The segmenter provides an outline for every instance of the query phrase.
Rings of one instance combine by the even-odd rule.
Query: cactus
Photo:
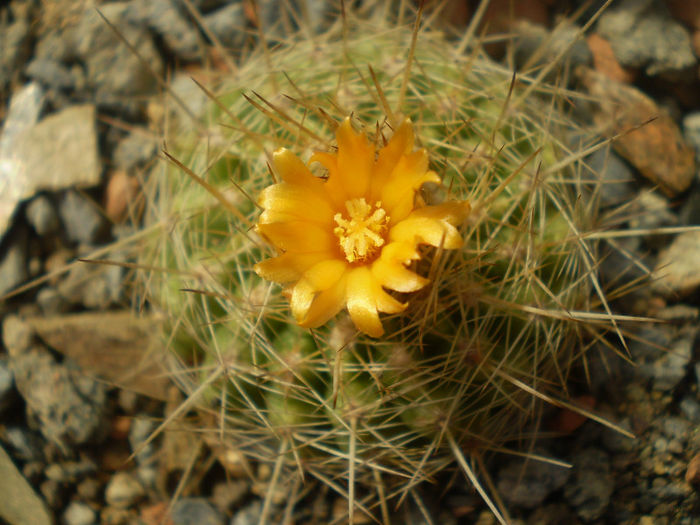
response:
[[[348,500],[349,519],[358,512],[385,519],[389,502],[401,502],[423,482],[435,480],[443,470],[459,465],[501,518],[502,514],[476,479],[486,474],[474,468],[485,454],[519,447],[525,425],[538,416],[540,400],[565,400],[567,379],[573,367],[585,357],[586,345],[610,324],[603,315],[588,320],[596,296],[605,302],[595,278],[595,245],[582,236],[596,221],[595,204],[580,198],[585,188],[580,176],[581,130],[562,113],[557,90],[522,74],[516,80],[511,71],[489,59],[477,45],[465,51],[438,32],[422,29],[412,50],[413,29],[381,19],[366,20],[348,15],[325,34],[306,39],[295,38],[270,51],[261,46],[232,74],[225,75],[207,87],[211,100],[196,121],[179,116],[165,133],[170,161],[150,175],[146,221],[153,233],[141,251],[139,264],[156,270],[144,275],[144,289],[150,303],[167,317],[165,339],[178,358],[179,367],[173,376],[204,412],[212,415],[218,423],[204,432],[210,440],[270,469],[264,517],[270,514],[274,491],[294,485],[299,476],[318,480]],[[411,296],[406,312],[383,317],[386,333],[376,340],[357,333],[344,313],[313,331],[296,326],[281,286],[258,278],[253,265],[274,254],[254,230],[259,212],[254,199],[273,182],[269,167],[273,150],[284,146],[306,161],[313,152],[332,149],[335,126],[350,114],[355,127],[381,145],[404,116],[412,119],[419,144],[428,150],[432,168],[444,183],[423,185],[420,197],[429,204],[451,199],[469,200],[472,210],[460,231],[466,242],[454,252],[424,246],[414,269],[431,283]]]

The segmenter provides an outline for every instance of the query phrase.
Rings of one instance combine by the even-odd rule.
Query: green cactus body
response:
[[[520,80],[511,91],[512,73],[473,50],[462,56],[440,33],[420,32],[403,104],[397,109],[410,37],[410,28],[352,20],[343,41],[339,27],[316,39],[283,44],[267,55],[253,54],[235,75],[224,76],[211,90],[217,95],[201,118],[205,136],[189,121],[180,118],[167,135],[169,152],[218,191],[239,211],[235,214],[176,165],[163,165],[152,176],[151,222],[161,227],[142,254],[143,263],[169,270],[148,275],[149,300],[169,317],[167,338],[184,366],[175,376],[190,393],[209,380],[199,403],[222,416],[210,436],[254,459],[272,464],[284,458],[280,484],[294,477],[299,469],[321,480],[333,479],[342,494],[352,469],[354,484],[373,487],[379,474],[389,487],[387,498],[415,487],[409,480],[431,479],[453,460],[444,436],[449,432],[466,452],[499,449],[520,438],[523,426],[537,411],[534,396],[520,385],[548,395],[565,395],[565,383],[587,330],[572,312],[589,309],[594,248],[581,237],[595,217],[594,210],[580,210],[576,163],[564,138],[574,127],[558,110],[555,90],[543,85],[519,103]],[[252,200],[272,182],[265,153],[284,145],[306,160],[314,150],[328,151],[334,141],[329,122],[353,114],[356,127],[362,123],[369,135],[391,136],[384,97],[393,112],[412,118],[420,145],[426,148],[446,190],[426,187],[422,193],[428,202],[441,192],[472,202],[472,212],[462,229],[464,248],[448,253],[430,247],[415,269],[432,283],[407,297],[411,304],[404,314],[383,318],[388,335],[376,340],[345,334],[344,314],[313,332],[296,326],[279,285],[263,282],[253,271],[253,264],[272,254],[252,228],[259,212]],[[379,93],[367,65],[376,75]]]

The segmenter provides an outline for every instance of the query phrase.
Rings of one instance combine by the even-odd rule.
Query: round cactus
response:
[[[579,151],[583,133],[560,111],[557,90],[522,75],[517,77],[473,46],[464,51],[437,32],[420,31],[414,48],[412,27],[348,17],[324,35],[292,41],[251,55],[235,74],[224,75],[207,88],[211,99],[198,119],[176,118],[166,133],[169,161],[151,174],[147,220],[155,233],[140,255],[142,264],[157,270],[144,277],[149,301],[168,318],[165,338],[180,360],[174,378],[217,423],[204,434],[248,459],[272,466],[269,494],[302,476],[319,480],[350,501],[348,512],[378,515],[388,500],[398,501],[446,468],[458,465],[475,482],[468,458],[516,447],[524,426],[539,414],[538,401],[566,398],[566,381],[572,366],[584,355],[589,334],[597,334],[605,324],[588,321],[592,298],[596,296],[595,246],[583,236],[596,219],[595,206],[584,200]],[[276,181],[281,147],[306,162],[316,152],[335,154],[337,130],[345,126],[381,150],[407,118],[412,122],[416,149],[426,150],[432,175],[414,194],[420,209],[436,209],[450,202],[468,203],[469,213],[452,221],[463,241],[458,248],[443,242],[419,244],[404,269],[420,277],[423,284],[411,293],[384,292],[405,306],[381,317],[383,335],[373,338],[344,311],[316,328],[300,327],[289,306],[290,288],[260,278],[255,265],[278,255],[259,225],[265,206],[257,198]],[[309,165],[320,188],[334,176],[317,162]],[[350,223],[341,218],[329,225],[337,230]],[[368,251],[357,244],[352,258]]]

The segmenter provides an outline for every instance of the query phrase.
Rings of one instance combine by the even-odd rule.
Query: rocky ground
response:
[[[173,523],[177,525],[257,523],[262,501],[247,479],[228,477],[209,452],[175,427],[150,443],[147,438],[181,401],[166,379],[152,381],[147,354],[152,335],[129,314],[133,297],[125,292],[130,273],[123,267],[98,268],[75,260],[87,256],[94,259],[126,234],[127,203],[138,193],[138,181],[155,162],[159,137],[149,119],[164,85],[222,59],[216,46],[228,47],[234,60],[255,41],[255,18],[249,5],[235,0],[164,0],[105,2],[82,0],[14,0],[0,3],[0,288],[3,345],[0,354],[0,519],[11,524]],[[560,437],[538,441],[538,453],[574,464],[572,469],[501,458],[494,466],[494,479],[515,519],[531,525],[590,523],[662,525],[700,523],[700,360],[700,231],[658,234],[651,230],[700,224],[700,186],[696,161],[700,153],[700,3],[675,0],[616,0],[588,30],[586,39],[573,47],[573,62],[591,69],[579,78],[578,88],[650,117],[649,125],[619,139],[615,152],[599,151],[588,161],[608,182],[602,200],[608,211],[625,201],[623,226],[643,233],[609,240],[612,249],[601,259],[600,279],[614,288],[652,272],[653,277],[614,304],[622,313],[655,317],[665,321],[628,327],[632,364],[603,348],[591,352],[590,385],[573,385],[582,401],[636,436],[636,440],[592,421],[583,422],[573,415],[556,411],[545,423]],[[574,13],[582,2],[517,1],[518,54],[526,61],[562,15]],[[476,494],[466,485],[453,488],[433,510],[434,523],[493,523]],[[603,104],[593,119],[610,136],[625,130],[625,120]],[[494,0],[487,16],[492,30],[515,27],[503,18],[508,2]],[[308,1],[311,22],[320,28],[333,10],[332,2]],[[331,498],[320,492],[316,517],[297,522],[330,522],[335,507]],[[455,1],[448,3],[450,21],[466,24],[475,5]],[[278,2],[258,1],[264,27],[278,23]],[[595,6],[584,7],[583,22],[595,13]],[[104,15],[129,45],[108,27]]]

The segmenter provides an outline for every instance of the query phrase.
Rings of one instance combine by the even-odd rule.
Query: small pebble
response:
[[[178,501],[173,507],[171,511],[171,517],[173,525],[224,525],[224,516],[204,498],[185,498]]]
[[[25,215],[28,221],[39,236],[45,236],[57,232],[61,226],[55,208],[49,199],[43,195],[39,195],[30,201],[25,211]]]
[[[611,476],[609,458],[603,451],[593,448],[589,448],[576,453],[572,461],[573,466],[571,478],[564,488],[564,493],[567,500],[572,506],[579,517],[586,521],[592,521],[601,517],[608,505],[614,488],[614,482]]]
[[[688,464],[685,476],[685,480],[689,483],[695,485],[700,485],[700,452],[692,458]]]
[[[93,202],[82,194],[72,190],[67,190],[59,204],[59,212],[64,226],[64,230],[67,238],[72,243],[89,245],[96,242],[105,224],[104,218],[100,212],[97,204]]]
[[[95,511],[89,506],[83,503],[72,501],[64,511],[63,518],[65,525],[92,525],[96,523],[97,516]]]
[[[510,463],[498,472],[498,488],[501,495],[510,505],[525,508],[533,508],[539,506],[547,497],[551,493],[562,487],[570,475],[570,469],[548,463],[530,460],[518,460]]]
[[[260,515],[262,511],[262,501],[256,500],[244,507],[236,513],[230,521],[230,525],[257,525],[260,521]]]
[[[127,472],[117,472],[109,482],[105,490],[105,499],[108,504],[114,507],[121,508],[128,508],[139,500],[145,493],[143,486],[133,475]]]

